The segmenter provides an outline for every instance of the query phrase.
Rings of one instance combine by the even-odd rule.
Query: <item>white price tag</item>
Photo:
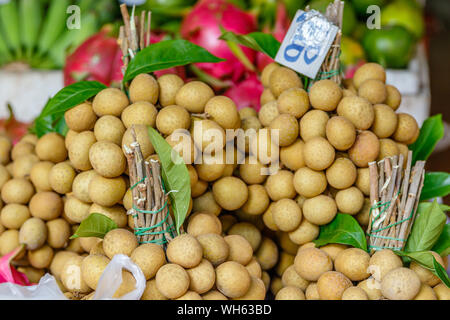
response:
[[[338,31],[338,27],[333,24],[324,17],[320,12],[313,10],[307,12],[298,10],[282,43],[274,61],[279,63],[313,79],[315,78],[334,40]]]

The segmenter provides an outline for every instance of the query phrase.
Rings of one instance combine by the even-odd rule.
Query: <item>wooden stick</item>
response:
[[[146,43],[145,47],[146,47],[150,46],[151,36],[151,11],[149,11],[148,14],[147,22],[146,39]]]

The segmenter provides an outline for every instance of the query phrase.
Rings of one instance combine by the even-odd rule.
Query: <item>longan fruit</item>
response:
[[[317,287],[319,295],[321,300],[341,300],[343,294],[348,288],[352,287],[352,283],[346,276],[339,272],[333,271],[327,271],[321,275],[317,282]]]
[[[297,193],[307,198],[311,198],[316,196],[324,192],[327,186],[327,180],[324,171],[316,171],[311,169],[307,167],[302,167],[296,171],[294,177],[293,181],[294,187]]]
[[[355,184],[358,188],[365,196],[369,196],[370,194],[370,177],[369,168],[358,168],[357,171],[357,176]]]
[[[48,231],[47,242],[51,247],[57,249],[65,247],[68,244],[69,238],[71,235],[71,228],[69,224],[66,220],[60,218],[49,221],[46,223]]]
[[[46,134],[40,138],[35,147],[35,151],[40,160],[45,161],[50,161],[56,163],[64,161],[67,157],[67,150],[65,146],[65,142],[63,137],[57,133],[52,132]]]
[[[279,141],[278,146],[285,147],[290,145],[297,139],[299,132],[299,126],[297,121],[295,117],[289,114],[281,114],[274,119],[273,119],[269,126],[271,132],[278,129],[278,137]]]
[[[100,117],[106,115],[120,116],[122,112],[129,104],[128,98],[124,92],[119,89],[115,88],[106,88],[99,92],[95,97],[92,104],[93,111]]]
[[[161,246],[153,243],[146,243],[142,244],[132,251],[130,258],[133,262],[138,265],[143,272],[146,280],[153,278],[156,274],[160,267],[166,263],[165,253]]]
[[[300,288],[303,292],[304,291],[306,290],[310,282],[309,281],[304,279],[296,272],[295,267],[294,265],[290,265],[284,272],[282,276],[282,280],[283,286],[287,287],[288,286],[292,286]]]
[[[192,268],[196,266],[200,263],[202,258],[203,252],[202,246],[194,236],[187,234],[183,234],[178,236],[168,243],[166,252],[168,260],[172,263],[175,263],[185,268]]]
[[[259,263],[255,257],[253,257],[251,261],[245,266],[249,273],[252,277],[260,278],[261,280],[262,276],[262,271],[261,267]]]
[[[232,234],[224,237],[225,242],[227,243],[229,248],[228,261],[234,261],[239,263],[242,265],[247,265],[251,260],[253,255],[253,251],[252,247],[250,243],[247,239],[242,236],[238,234]]]
[[[291,88],[281,93],[277,100],[277,104],[278,110],[280,114],[289,114],[293,116],[298,119],[304,115],[308,111],[309,107],[310,99],[307,92],[303,89],[299,88]]]
[[[354,187],[349,187],[351,188],[344,189],[337,192],[335,198],[336,204],[340,212],[348,214],[353,215],[357,214],[362,208],[364,203],[364,196],[358,188]]]
[[[416,273],[412,270],[404,267],[400,267],[392,270],[387,273],[383,278],[381,285],[381,292],[384,297],[393,300],[412,300],[419,292],[421,287],[421,283],[420,279]]]
[[[412,138],[404,142],[404,144],[409,145],[411,145],[415,143],[419,137],[420,135],[420,129],[417,129],[415,133]]]
[[[203,259],[197,267],[191,268],[186,270],[189,276],[190,280],[190,284],[189,289],[199,294],[207,293],[213,286],[215,282],[215,271],[213,265],[207,260]]]
[[[355,215],[355,217],[360,224],[360,225],[364,226],[368,226],[369,221],[370,217],[371,207],[370,199],[365,197],[364,202],[362,209]]]
[[[215,266],[220,264],[227,260],[230,251],[228,243],[224,239],[223,237],[217,234],[213,234],[202,234],[196,237],[203,249],[203,257],[209,261]]]
[[[20,272],[24,273],[28,279],[31,283],[39,283],[40,279],[44,276],[45,272],[45,270],[43,269],[38,269],[31,267],[19,267],[16,269]]]
[[[61,281],[65,288],[67,288],[70,292],[83,293],[88,293],[92,290],[83,279],[81,269],[84,258],[78,255],[69,258],[64,265],[61,272]]]
[[[178,298],[173,300],[203,300],[201,296],[197,293],[193,291],[189,291],[189,289],[185,294]]]
[[[279,97],[281,93],[288,89],[295,88],[303,88],[302,82],[300,78],[295,71],[285,67],[280,67],[275,68],[270,74],[269,79],[269,86],[271,91],[275,97]]]
[[[103,141],[99,141],[92,145],[89,151],[89,159],[93,167],[97,173],[104,177],[108,178],[112,178],[120,176],[125,171],[126,165],[126,160],[124,155],[120,147],[115,144],[111,142]]]
[[[401,103],[402,99],[401,95],[397,88],[391,85],[386,85],[387,97],[385,101],[385,105],[386,104],[394,110],[394,111],[397,110]]]
[[[103,242],[100,238],[94,237],[80,237],[80,244],[84,252],[89,252],[89,254],[91,250],[96,247],[98,243],[102,243],[102,249],[103,247]]]
[[[188,111],[183,107],[175,105],[168,105],[160,110],[156,117],[156,126],[159,132],[165,135],[169,135],[173,133],[177,129],[189,129],[191,122],[190,116]]]
[[[374,121],[372,125],[371,130],[373,132],[381,139],[390,137],[395,131],[397,127],[398,120],[397,118],[397,114],[395,114],[394,110],[387,105],[383,104],[375,104],[374,107],[374,112],[375,116]]]
[[[50,220],[58,218],[62,214],[64,205],[61,197],[56,193],[51,191],[37,192],[31,199],[29,204],[29,208],[32,216],[45,220]]]
[[[255,253],[255,257],[261,266],[262,270],[268,270],[273,268],[277,264],[278,260],[278,248],[274,241],[267,237],[263,237],[261,241],[260,245],[258,249]]]
[[[78,134],[79,133],[69,129],[66,134],[65,137],[65,146],[68,151],[70,146],[70,144],[72,143],[74,136],[75,138]]]
[[[379,300],[382,298],[381,289],[381,283],[377,281],[374,278],[370,277],[369,278],[358,283],[357,287],[358,287],[364,290],[368,296],[369,300]]]
[[[370,131],[362,131],[357,137],[355,142],[353,146],[349,149],[348,153],[351,159],[356,166],[364,168],[367,167],[370,162],[375,161],[378,157],[380,150],[380,143],[376,135]]]
[[[4,136],[0,136],[0,163],[3,165],[5,165],[9,163],[11,159],[10,154],[11,149],[12,147],[12,143],[10,139],[8,137]]]
[[[258,113],[258,118],[261,124],[265,127],[269,126],[272,121],[277,117],[278,117],[280,113],[278,109],[278,104],[276,100],[274,100],[266,103],[267,104],[262,105]]]
[[[43,246],[35,250],[29,250],[27,255],[28,259],[28,260],[32,266],[39,269],[48,268],[53,258],[54,253],[52,248],[51,247],[47,245],[43,245]]]
[[[326,127],[326,137],[333,147],[338,150],[343,151],[348,150],[352,146],[355,141],[356,137],[356,131],[355,127],[351,121],[344,117],[340,116],[335,116],[328,120]]]
[[[131,102],[145,101],[154,104],[158,101],[159,91],[159,87],[158,83],[153,76],[143,73],[135,77],[131,82],[129,89],[129,94]]]
[[[423,283],[432,287],[440,283],[441,281],[438,277],[429,270],[423,267],[413,260],[410,265],[410,269],[414,271],[417,275],[421,281]],[[441,264],[444,268],[444,262],[442,258],[438,253],[431,251],[430,250],[431,253],[439,264]]]
[[[153,279],[151,280],[146,282],[146,287],[141,297],[141,300],[168,300],[167,296],[166,298],[157,288],[156,285],[156,281],[157,280]]]
[[[362,289],[358,287],[353,286],[348,288],[343,292],[341,300],[369,300],[367,293]]]
[[[19,141],[17,144],[12,147],[11,156],[12,161],[13,159],[13,163],[18,159],[24,156],[31,155],[35,155],[34,151],[35,147],[36,146],[30,143]]]
[[[217,216],[221,213],[222,209],[217,203],[214,198],[213,194],[211,191],[207,191],[209,192],[206,192],[200,196],[193,199],[193,212],[203,212],[210,213],[216,216]]]
[[[243,296],[249,291],[251,283],[251,278],[246,268],[242,265],[236,262],[232,261],[228,261],[223,263],[216,268],[216,285],[218,290],[226,296],[230,298],[238,298]]]
[[[434,291],[439,301],[440,300],[450,300],[450,288],[446,287],[446,285],[442,283],[441,283],[434,287],[433,286],[433,291]]]
[[[74,253],[74,252],[62,250],[55,253],[51,263],[50,266],[50,272],[56,279],[60,280],[61,276],[62,270],[65,264],[70,258],[78,256],[78,254]]]
[[[45,242],[47,238],[47,233],[48,233],[46,224],[42,220],[38,218],[32,217],[24,222],[21,227],[19,231],[19,240],[20,244],[25,244],[28,250],[34,250],[40,248]]]
[[[186,293],[189,287],[190,283],[190,279],[188,273],[180,266],[176,264],[169,263],[169,264],[164,265],[157,271],[156,278],[156,287],[162,294],[168,298],[173,299],[179,298]]]
[[[276,99],[274,95],[272,93],[269,88],[265,88],[262,93],[260,97],[260,105],[262,106],[268,103],[268,102],[275,101]],[[242,117],[241,118],[242,120]]]
[[[13,203],[22,204],[27,204],[33,195],[34,194],[34,190],[33,186],[28,179],[21,178],[17,179],[12,179],[6,182],[3,187],[1,191],[1,197],[3,201],[7,204]]]
[[[10,229],[9,230],[5,230],[0,236],[0,254],[3,256],[9,253],[20,246],[19,235],[19,230]],[[22,249],[22,253],[19,253],[17,257],[13,260],[17,260],[20,259],[24,256],[25,252]]]
[[[71,196],[65,200],[64,207],[64,215],[72,222],[76,223],[80,223],[86,218],[89,216],[89,210],[91,205],[82,201],[75,197]]]
[[[215,96],[208,100],[205,106],[205,112],[209,115],[210,119],[216,122],[224,129],[239,129],[241,122],[240,117],[235,103],[229,98],[225,96]]]
[[[326,169],[332,164],[335,159],[335,150],[331,144],[325,138],[319,137],[315,137],[307,141],[306,140],[303,150],[303,157],[306,165],[310,168],[318,171]]]
[[[99,118],[95,124],[94,129],[94,133],[96,141],[108,141],[116,144],[120,146],[122,141],[123,136],[126,130],[125,126],[119,118],[115,116],[111,115],[106,115]]]
[[[317,287],[317,283],[315,282],[311,282],[306,289],[305,294],[306,300],[320,300],[320,298]]]
[[[334,162],[326,171],[326,175],[328,183],[334,188],[339,189],[344,189],[348,188],[352,186],[356,180],[357,176],[357,170],[355,166],[351,160],[344,158],[337,158]]]
[[[144,125],[135,125],[131,128],[127,129],[123,136],[122,141],[122,146],[127,145],[125,146],[130,147],[130,145],[134,140],[132,134],[132,129],[134,129],[136,135],[136,139],[139,144],[144,158],[148,158],[152,154],[154,153],[154,148],[150,140],[148,133],[148,128]],[[122,147],[123,151],[126,151],[124,147]]]
[[[209,213],[198,212],[191,216],[190,215],[189,221],[187,227],[187,233],[195,237],[200,236],[198,235],[205,234],[213,233],[221,235],[222,231],[222,226],[219,220],[216,215]]]
[[[317,281],[322,274],[333,269],[333,264],[328,254],[321,250],[317,248],[307,248],[298,251],[294,263],[294,267],[299,276],[304,279],[308,281]]]
[[[97,141],[95,136],[92,131],[85,131],[76,135],[73,139],[69,147],[69,158],[71,163],[76,169],[85,171],[91,169],[92,167],[89,157],[89,151],[92,145]]]
[[[401,142],[404,143],[413,138],[419,128],[417,122],[414,117],[408,114],[404,113],[399,113],[398,116],[398,124],[396,129],[393,135],[393,139],[397,141],[397,142]]]
[[[134,234],[126,229],[122,229],[118,228],[119,229],[114,229],[110,231],[104,236],[103,243],[103,248],[108,258],[112,259],[114,255],[119,254],[124,254],[130,256],[134,249],[138,246],[138,242]]]
[[[250,244],[253,252],[257,250],[261,242],[262,236],[261,238],[261,233],[255,225],[251,223],[247,222],[241,222],[234,224],[228,231],[228,235],[239,235],[246,239]],[[241,263],[245,265],[248,263]]]
[[[264,128],[257,131],[256,135],[252,132],[249,137],[249,154],[252,156],[257,158],[260,162],[264,164],[273,163],[277,163],[279,156],[279,148],[278,141],[276,133],[271,133],[270,129]]]
[[[379,161],[385,158],[393,157],[394,156],[399,155],[399,150],[396,142],[390,139],[381,139],[379,140],[380,146],[380,151],[377,160]]]
[[[87,203],[91,203],[93,201],[92,200],[89,195],[89,185],[92,180],[95,177],[99,175],[94,171],[96,170],[90,170],[88,171],[80,172],[75,178],[73,181],[72,188],[73,195],[78,199],[82,201]]]
[[[33,165],[39,162],[39,158],[35,155],[34,154],[30,154],[28,155],[24,155],[17,158],[13,163],[12,169],[13,173],[13,175],[12,173],[13,178],[29,178],[31,169]]]
[[[245,213],[253,215],[261,215],[266,210],[269,205],[270,200],[266,190],[262,185],[258,184],[248,185],[248,199],[242,208]]]
[[[243,120],[250,117],[257,117],[258,115],[257,111],[254,108],[250,107],[242,107],[244,108],[240,108],[238,111],[240,119]]]
[[[279,66],[277,63],[273,62],[268,64],[267,64],[264,68],[261,73],[261,82],[264,87],[267,88],[269,87],[269,83],[270,75],[273,71],[279,67]]]
[[[341,89],[334,81],[327,79],[323,80],[320,80],[316,82],[310,87],[309,92],[309,96],[311,104],[313,108],[325,111],[331,111],[335,110],[338,104],[341,99],[343,94]]]
[[[234,298],[233,300],[264,300],[266,292],[266,289],[263,281],[257,277],[251,276],[251,282],[250,287],[246,294],[238,298]]]
[[[212,189],[213,194],[216,201],[223,209],[230,211],[236,210],[242,207],[248,199],[248,188],[246,184],[240,179],[235,177],[224,177],[214,182]]]
[[[202,163],[196,164],[195,168],[200,179],[205,181],[210,182],[214,181],[222,177],[226,166],[224,157],[225,155],[222,151],[222,157],[220,154],[210,155],[207,154],[203,155]]]
[[[294,174],[287,170],[279,170],[276,173],[269,176],[265,184],[266,190],[269,196],[272,201],[277,201],[286,198],[291,199],[295,197],[296,193],[294,186]]]
[[[337,244],[333,243],[331,244],[330,244],[320,247],[320,249],[328,254],[331,258],[334,263],[335,260],[339,253],[348,248],[348,246],[341,244]]]
[[[180,88],[185,84],[182,78],[175,74],[164,74],[157,79],[159,86],[159,103],[164,107],[175,104],[175,98],[176,94]]]
[[[359,89],[360,85],[366,80],[370,79],[374,79],[382,81],[384,83],[386,80],[386,73],[383,67],[380,65],[376,63],[366,63],[357,69],[354,75],[353,80],[353,85],[357,88],[355,89]]]
[[[253,184],[262,184],[266,180],[267,176],[261,172],[267,167],[260,162],[254,157],[246,157],[243,163],[239,165],[239,175],[244,182],[250,185]]]
[[[304,203],[302,212],[305,219],[314,224],[319,225],[323,225],[327,224],[333,220],[337,213],[337,207],[336,203],[334,199],[328,196],[324,195],[320,195],[315,197],[307,199]]]
[[[53,190],[61,194],[65,194],[71,192],[72,188],[72,184],[75,177],[76,173],[73,167],[67,162],[62,162],[54,165],[51,169],[49,173],[49,182]]]
[[[365,130],[369,129],[372,125],[374,121],[375,116],[374,109],[370,102],[364,98],[360,97],[344,97],[340,102],[337,108],[337,114],[346,118],[351,121],[356,128],[360,130]]]
[[[288,233],[283,232],[279,231],[276,235],[278,239],[278,243],[283,252],[293,255],[296,255],[297,251],[298,251],[299,245],[293,242],[290,238]]]
[[[192,81],[183,85],[177,92],[175,98],[175,104],[181,106],[185,108],[190,112],[195,113],[200,113],[204,112],[205,106],[208,101],[214,96],[214,92],[208,85],[203,82],[199,81]]]
[[[124,109],[121,115],[121,119],[125,127],[129,128],[133,125],[143,125],[148,126],[155,127],[156,119],[158,112],[156,108],[152,103],[145,101],[139,101],[130,105]]]
[[[299,226],[302,219],[302,212],[299,206],[294,200],[290,199],[283,199],[276,201],[272,209],[272,214],[274,222],[277,226],[280,231],[289,232],[295,230]]]
[[[82,278],[91,289],[96,290],[98,282],[100,278],[110,261],[109,257],[99,254],[91,254],[84,258],[81,264],[81,270]]]
[[[270,290],[273,295],[276,296],[276,295],[283,287],[282,281],[280,277],[274,277],[271,281],[270,286]]]
[[[191,127],[191,133],[196,147],[205,152],[203,154],[212,154],[217,151],[223,149],[226,143],[226,138],[224,129],[217,123],[214,121],[205,119],[207,120],[199,120],[195,121]]]
[[[415,296],[414,300],[438,300],[436,295],[433,289],[429,286],[425,284],[422,284],[419,293]]]
[[[6,167],[0,164],[0,190],[2,189],[5,183],[11,179],[11,175],[10,174],[6,168]],[[32,177],[30,173],[30,178],[32,181]],[[36,163],[35,165],[37,165]]]
[[[306,142],[311,139],[315,137],[326,137],[326,126],[329,120],[329,116],[325,111],[319,110],[312,110],[307,112],[304,116],[302,116],[299,122],[299,129],[301,138]]]
[[[177,129],[165,139],[168,144],[172,147],[173,151],[177,152],[178,154],[186,164],[193,164],[196,162],[197,156],[198,151],[193,141],[189,132],[187,132],[183,129]],[[214,155],[210,157],[214,159]],[[207,153],[204,154],[207,156]]]
[[[340,252],[337,256],[334,262],[335,267],[336,271],[340,272],[353,281],[361,281],[368,278],[370,274],[367,270],[369,266],[369,262],[370,258],[369,254],[363,250],[358,248],[349,248]]]
[[[54,165],[52,162],[48,161],[40,161],[42,162],[35,163],[32,167],[30,173],[30,179],[33,184],[36,188],[37,190],[42,191],[51,191],[52,189],[49,182],[48,176],[51,169]],[[0,188],[2,185],[2,183],[0,183]]]
[[[205,193],[208,187],[208,182],[203,181],[199,179],[194,185],[191,189],[191,196],[194,198],[196,198],[200,196]]]
[[[280,252],[280,253],[278,262],[275,268],[275,271],[278,276],[282,276],[282,275],[286,269],[290,266],[294,264],[295,258],[295,256],[291,254],[289,254],[283,251]]]
[[[377,251],[370,257],[369,264],[369,271],[374,279],[378,281],[382,281],[383,277],[390,271],[394,269],[402,267],[403,263],[400,257],[391,250],[387,249],[384,249]]]
[[[304,142],[298,138],[295,142],[288,146],[280,148],[280,157],[281,163],[289,169],[294,171],[305,166],[305,162],[303,156]]]
[[[91,180],[88,187],[89,197],[92,201],[98,204],[103,206],[110,207],[116,204],[121,201],[126,191],[126,183],[123,177],[120,176],[115,178],[106,178],[99,175],[95,175]]]
[[[106,256],[106,255],[103,249],[103,242],[102,240],[97,242],[90,248],[89,253],[90,255],[95,254],[100,254]],[[75,240],[74,238],[73,240]]]
[[[76,132],[80,132],[93,129],[96,121],[97,117],[93,110],[92,105],[89,103],[84,102],[70,109],[65,112],[64,116],[66,123],[70,130],[72,130]]]
[[[387,96],[387,91],[384,82],[374,79],[369,79],[362,82],[358,90],[358,95],[363,98],[367,99],[370,103],[374,104],[378,104],[382,103],[386,100]]]
[[[26,220],[30,218],[30,212],[27,206],[19,204],[9,204],[2,208],[1,212],[0,221],[2,226],[8,229],[19,229]]]
[[[294,230],[290,232],[289,231],[289,236],[290,240],[299,245],[301,245],[311,241],[317,238],[319,234],[319,227],[316,225],[311,223],[306,219],[302,219],[302,220],[299,226]]]

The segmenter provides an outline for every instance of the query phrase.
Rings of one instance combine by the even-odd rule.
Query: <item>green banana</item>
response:
[[[5,41],[9,48],[16,52],[17,58],[21,58],[22,53],[21,51],[19,22],[17,6],[15,0],[12,0],[7,3],[0,5],[0,21],[1,27],[3,31],[3,35],[5,39]]]
[[[42,5],[40,1],[32,0],[20,0],[19,7],[19,15],[21,23],[21,40],[26,50],[26,55],[28,59],[30,59],[37,41],[39,33],[39,29],[42,21]]]
[[[66,12],[67,8],[70,4],[70,0],[53,0],[50,4],[47,15],[46,15],[38,45],[38,51],[39,55],[46,53],[51,47],[54,43],[58,37],[66,27],[66,22],[67,16]]]
[[[78,30],[71,30],[74,32],[73,35],[73,40],[71,46],[76,47],[77,47],[89,37],[98,31],[99,29],[96,16],[94,13],[84,13],[81,18],[81,28]]]
[[[5,39],[2,33],[1,26],[0,28],[0,56],[2,59],[0,63],[0,65],[9,61],[12,60],[12,56],[5,41]]]

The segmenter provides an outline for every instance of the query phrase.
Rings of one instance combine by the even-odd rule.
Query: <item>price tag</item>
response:
[[[335,38],[339,28],[329,21],[319,11],[313,10],[307,12],[298,10],[293,20],[276,56],[275,61],[300,73],[314,80]]]

